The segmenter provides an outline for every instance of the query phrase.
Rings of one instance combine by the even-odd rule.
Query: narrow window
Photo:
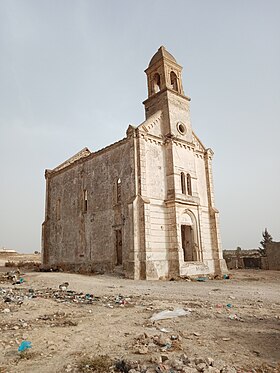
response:
[[[60,197],[57,201],[56,206],[56,219],[59,220],[61,219],[61,200]]]
[[[84,190],[83,193],[83,212],[86,213],[88,209],[88,197],[87,190]]]
[[[120,229],[118,230],[116,230],[116,238],[115,236],[116,242],[116,265],[122,265],[122,230]]]
[[[181,186],[182,194],[186,194],[186,184],[185,179],[185,175],[182,171],[181,176]]]
[[[192,196],[190,195],[192,195],[192,191],[191,178],[190,174],[187,174],[187,191],[188,195]]]
[[[122,179],[118,178],[117,183],[117,203],[121,201],[121,180]]]
[[[160,76],[157,72],[154,76],[153,81],[153,85],[154,93],[156,93],[160,91],[161,87],[160,78]]]
[[[170,79],[171,85],[173,89],[174,90],[178,92],[178,83],[176,74],[172,71],[170,74]]]

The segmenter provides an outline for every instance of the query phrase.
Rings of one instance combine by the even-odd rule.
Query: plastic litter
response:
[[[69,283],[67,282],[65,282],[59,285],[59,289],[63,291],[66,291],[69,285]]]
[[[223,279],[230,279],[230,276],[228,274],[224,274],[223,277]]]
[[[165,346],[160,350],[165,351],[171,349],[172,345],[171,343],[166,343]]]
[[[13,285],[19,285],[23,283],[24,282],[25,282],[24,278],[20,277],[19,279],[15,279],[13,282]]]
[[[233,307],[231,303],[229,303],[225,306],[228,308],[232,308]]]
[[[179,308],[172,311],[168,310],[165,310],[158,313],[154,313],[152,317],[150,319],[151,321],[155,321],[167,319],[183,316],[189,315],[191,312],[191,310],[187,310],[187,311],[181,308]]]
[[[233,320],[237,320],[241,321],[241,318],[235,314],[232,314],[228,316],[229,318],[229,319]]]
[[[21,352],[22,352],[32,347],[31,344],[31,342],[29,341],[22,341],[19,347],[18,346],[18,351]]]
[[[159,330],[164,333],[170,333],[171,331],[171,330],[164,328],[160,328]]]
[[[199,277],[195,279],[197,280],[196,281],[200,282],[204,282],[208,279],[205,277]]]

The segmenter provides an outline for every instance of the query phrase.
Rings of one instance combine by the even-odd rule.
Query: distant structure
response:
[[[18,253],[14,250],[5,248],[6,247],[2,247],[1,249],[0,247],[0,254],[15,254]]]
[[[90,271],[123,271],[126,277],[136,279],[157,279],[185,275],[219,274],[227,270],[221,247],[218,214],[214,201],[212,170],[213,151],[206,148],[192,130],[190,118],[190,98],[184,94],[181,74],[182,68],[164,47],[160,47],[151,60],[146,70],[148,89],[148,98],[144,101],[146,120],[137,127],[129,126],[124,139],[96,152],[90,152],[87,147],[53,170],[46,170],[46,196],[45,219],[42,228],[42,257],[44,267],[59,266]]]
[[[228,269],[253,269],[276,270],[280,270],[280,242],[276,242],[272,241],[272,242],[266,244],[266,256],[262,256],[259,249],[242,249],[239,247],[235,250],[223,250],[223,256],[226,262]]]
[[[277,242],[273,241],[269,243],[267,243],[266,250],[267,259],[268,265],[268,269],[273,270],[280,270],[280,242]]]
[[[266,266],[266,262],[263,260],[259,250],[257,249],[247,249],[243,250],[239,247],[235,250],[223,250],[223,256],[226,262],[228,269],[267,269]]]

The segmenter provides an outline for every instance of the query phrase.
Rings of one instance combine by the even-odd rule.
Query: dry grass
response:
[[[19,359],[30,360],[37,357],[38,355],[39,354],[33,351],[25,350],[27,351],[23,351],[19,353]]]
[[[113,372],[113,361],[106,355],[100,355],[102,356],[97,356],[92,358],[88,357],[84,357],[78,364],[78,366],[79,372],[86,373],[106,373]]]

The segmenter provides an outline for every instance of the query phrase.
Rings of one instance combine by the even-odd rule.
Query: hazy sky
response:
[[[216,205],[220,211],[221,233],[224,248],[246,247],[258,247],[262,231],[266,226],[274,239],[280,241],[280,9],[280,0],[203,0],[138,0],[0,0],[0,157],[1,161],[0,204],[0,245],[26,252],[41,249],[41,224],[44,218],[45,181],[44,169],[53,168],[86,146],[94,151],[124,137],[129,124],[139,125],[144,119],[144,109],[142,103],[147,97],[146,77],[143,71],[158,48],[163,44],[183,67],[183,82],[185,93],[191,97],[191,115],[193,128],[204,144],[214,150],[214,178]]]

